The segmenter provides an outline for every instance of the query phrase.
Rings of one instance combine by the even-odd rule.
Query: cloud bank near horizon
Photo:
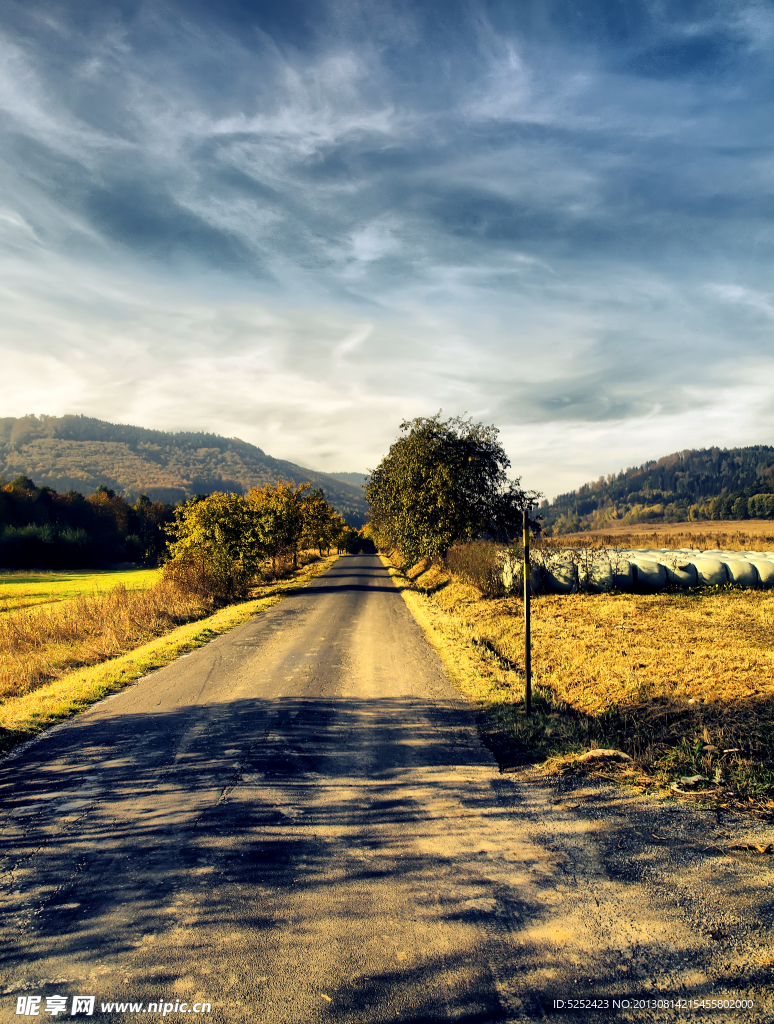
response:
[[[572,12],[561,3],[311,3],[172,3],[38,4],[6,4],[0,24],[0,277],[5,414],[78,412],[168,429],[206,429],[246,438],[274,455],[322,469],[358,469],[375,466],[405,416],[463,411],[500,427],[515,469],[527,484],[554,494],[604,473],[685,447],[770,442],[774,432],[772,320],[772,49],[774,14],[765,3],[589,3]]]

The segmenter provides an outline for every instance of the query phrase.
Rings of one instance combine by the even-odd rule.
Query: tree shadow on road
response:
[[[536,896],[535,876],[548,892],[565,873],[552,851],[508,847],[519,807],[509,782],[492,771],[492,761],[475,739],[469,710],[459,702],[430,702],[415,697],[366,699],[288,697],[275,700],[240,700],[149,715],[85,716],[56,731],[1,767],[0,786],[8,822],[0,848],[8,886],[0,971],[6,989],[24,979],[65,979],[38,983],[37,994],[96,992],[100,1000],[206,997],[219,1006],[210,1020],[409,1022],[539,1019],[574,971],[573,996],[637,991],[654,949],[642,947],[622,979],[618,950],[600,951],[580,971],[569,960],[579,949],[575,940],[542,940],[562,913]],[[671,977],[684,979],[684,994],[699,994],[695,952],[674,951],[669,960]]]

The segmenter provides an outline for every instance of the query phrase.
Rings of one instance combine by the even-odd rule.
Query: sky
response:
[[[272,455],[325,471],[374,469],[407,419],[442,412],[497,425],[515,476],[550,497],[611,472],[690,447],[774,444],[774,9],[769,3],[614,0],[513,0],[509,2],[356,0],[47,2],[5,0],[0,15],[0,355],[3,383],[0,416],[77,413],[154,428],[211,431],[253,442]]]

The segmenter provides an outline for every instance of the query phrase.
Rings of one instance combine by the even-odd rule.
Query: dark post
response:
[[[523,531],[524,565],[523,570],[524,592],[525,645],[525,710],[527,715],[531,715],[531,635],[530,604],[530,579],[531,575],[529,549],[529,509],[525,507],[523,511]]]

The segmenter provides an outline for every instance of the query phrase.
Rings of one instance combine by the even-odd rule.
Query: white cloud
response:
[[[147,5],[128,29],[111,16],[82,38],[48,18],[63,48],[54,61],[39,39],[1,38],[0,106],[13,133],[35,146],[4,149],[0,258],[6,413],[77,411],[169,428],[204,428],[247,438],[276,455],[325,468],[361,468],[378,462],[403,418],[444,409],[504,424],[510,453],[531,484],[553,493],[608,471],[693,444],[738,443],[770,437],[771,378],[761,324],[774,314],[774,297],[766,290],[767,236],[768,156],[755,146],[755,92],[749,83],[661,79],[627,71],[617,52],[571,46],[560,36],[544,44],[495,27],[474,4],[461,47],[422,38],[423,12],[414,11],[377,41],[367,35],[383,12],[356,39],[339,7],[336,33],[310,46],[220,24],[210,28]],[[671,39],[708,30],[688,23]]]
[[[729,304],[733,304],[748,307],[762,313],[769,318],[774,317],[774,303],[770,297],[755,290],[736,284],[712,284],[706,286],[706,290],[709,295]]]

